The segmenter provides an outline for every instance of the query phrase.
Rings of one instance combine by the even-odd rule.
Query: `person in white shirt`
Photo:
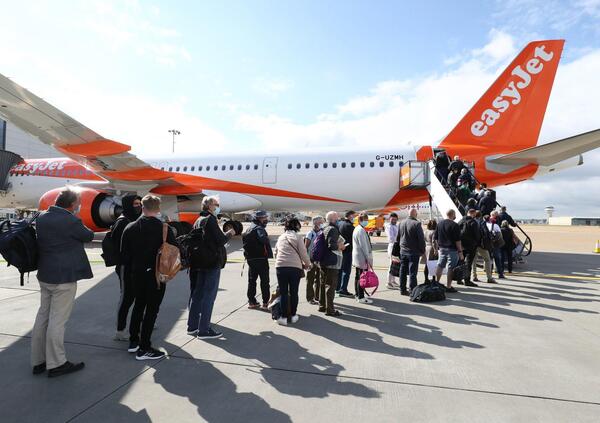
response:
[[[500,226],[495,223],[497,214],[498,213],[494,211],[491,218],[488,216],[483,216],[488,230],[492,236],[492,240],[493,246],[492,254],[497,273],[499,279],[506,279],[502,271],[503,267],[501,261],[501,248],[497,246],[494,240],[498,239],[502,239],[502,235]]]
[[[364,227],[368,225],[369,218],[367,213],[361,213],[358,218],[358,224],[355,228],[352,235],[353,241],[352,264],[355,268],[355,289],[357,301],[364,304],[370,304],[374,301],[365,297],[364,289],[360,287],[360,277],[362,273],[373,266],[373,258],[371,240]]]
[[[390,262],[390,267],[388,273],[388,283],[387,285],[388,289],[398,289],[400,284],[396,281],[396,277],[392,273],[392,252],[393,246],[397,238],[398,232],[398,215],[394,212],[389,215],[389,223],[387,224],[386,231],[388,239],[388,246],[387,251]]]

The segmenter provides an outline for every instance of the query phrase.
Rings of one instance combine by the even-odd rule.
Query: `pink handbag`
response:
[[[369,296],[374,295],[378,288],[379,284],[379,280],[376,274],[370,265],[367,270],[362,272],[359,281],[360,287],[365,290],[365,293]],[[367,288],[374,288],[371,293],[367,292]]]

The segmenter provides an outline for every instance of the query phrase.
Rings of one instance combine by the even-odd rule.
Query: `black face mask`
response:
[[[135,214],[139,217],[142,213],[142,207],[140,206],[133,206],[132,208]]]

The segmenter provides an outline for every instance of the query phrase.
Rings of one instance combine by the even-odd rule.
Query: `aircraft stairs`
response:
[[[400,178],[400,189],[425,189],[429,192],[430,198],[430,203],[435,206],[441,215],[445,217],[447,211],[451,209],[455,211],[456,215],[456,222],[460,221],[466,213],[464,205],[460,203],[452,190],[448,190],[437,175],[434,160],[427,161],[409,161],[405,163],[401,169]],[[515,262],[523,261],[523,257],[529,256],[532,250],[532,241],[528,234],[517,224],[513,230],[517,230],[519,242],[514,251]],[[479,183],[475,176],[475,168],[474,163],[465,163],[476,183]],[[501,207],[500,203],[496,202],[497,207]]]
[[[19,163],[23,160],[22,157],[15,153],[8,151],[4,150],[0,150],[0,192],[9,192],[10,188],[8,180],[10,169],[15,165]]]

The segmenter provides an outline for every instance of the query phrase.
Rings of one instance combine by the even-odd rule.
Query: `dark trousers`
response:
[[[127,323],[127,319],[129,311],[135,299],[135,295],[132,276],[130,269],[127,266],[121,265],[116,266],[116,270],[120,283],[120,299],[118,308],[117,323],[117,330],[121,331],[125,330]]]
[[[358,268],[355,268],[355,293],[356,298],[360,299],[364,298],[365,293],[363,288],[360,287],[360,277],[364,271],[364,270],[357,267]]]
[[[499,276],[503,276],[504,266],[503,267],[502,256],[501,258],[502,252],[501,254],[502,249],[500,248],[494,248],[492,253],[497,272]]]
[[[250,304],[256,304],[257,279],[260,277],[260,284],[263,304],[268,304],[270,297],[270,290],[269,267],[268,259],[254,259],[248,260],[248,285],[247,296]]]
[[[321,282],[321,269],[317,265],[313,265],[313,266],[307,273],[307,284],[306,295],[307,301],[319,301],[320,288]]]
[[[322,268],[321,279],[320,293],[319,297],[320,307],[325,308],[327,313],[334,313],[334,303],[336,284],[337,286],[339,272],[338,269],[326,268]]]
[[[135,296],[135,301],[130,323],[130,341],[139,342],[140,350],[148,350],[151,346],[151,337],[153,329],[165,291],[165,284],[157,285],[154,268],[147,271],[132,273]]]
[[[338,278],[336,290],[338,292],[347,292],[348,285],[352,270],[352,248],[348,247],[342,252],[343,254],[341,268],[338,273]]]
[[[400,270],[399,274],[400,284],[400,290],[406,290],[407,280],[407,276],[410,280],[410,290],[417,286],[417,277],[420,255],[408,254],[401,253],[400,258]]]
[[[505,247],[504,246],[501,250],[501,260],[503,268],[502,269],[504,272],[504,263],[506,260],[507,264],[507,268],[508,272],[512,272],[513,256],[513,249],[512,245],[507,248]]]
[[[277,280],[280,293],[280,303],[283,317],[290,317],[296,315],[299,300],[298,295],[299,285],[301,277],[301,269],[293,267],[277,267],[276,272]]]
[[[191,332],[197,330],[201,333],[207,332],[209,328],[214,304],[218,290],[221,268],[214,268],[212,269],[198,269],[194,271],[196,280],[189,308],[188,325],[188,331]]]
[[[477,249],[473,249],[463,249],[463,250],[465,261],[467,268],[467,272],[464,279],[465,282],[470,282],[471,278],[472,270],[473,266],[476,266],[475,261],[477,253]]]

